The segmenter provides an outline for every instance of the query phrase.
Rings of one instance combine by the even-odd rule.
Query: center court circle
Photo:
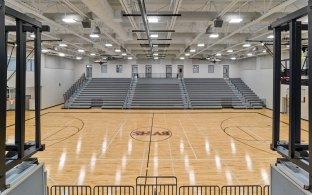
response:
[[[130,135],[133,139],[144,142],[150,142],[148,141],[154,142],[158,142],[163,141],[168,139],[172,136],[172,132],[168,129],[167,129],[160,127],[152,127],[154,128],[148,127],[143,127],[133,130],[130,134]]]

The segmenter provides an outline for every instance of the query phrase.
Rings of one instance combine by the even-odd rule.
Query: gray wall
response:
[[[240,68],[240,76],[245,83],[262,99],[266,99],[266,104],[268,108],[272,109],[273,87],[273,61],[272,57],[268,55],[263,56],[248,58],[238,61]]]

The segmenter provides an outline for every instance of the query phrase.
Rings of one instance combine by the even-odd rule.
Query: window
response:
[[[15,71],[16,69],[16,58],[15,57],[11,57],[10,61],[9,59],[8,71]]]
[[[107,64],[101,64],[101,73],[107,73]]]
[[[214,65],[208,65],[208,73],[214,73]]]
[[[26,67],[26,71],[33,71],[34,67],[34,59],[28,59],[27,62]]]
[[[193,73],[199,73],[199,65],[193,65]]]
[[[15,71],[16,69],[16,59],[15,57],[11,57],[11,59],[9,61],[8,67],[8,71]],[[27,59],[26,64],[26,71],[34,71],[34,59]]]
[[[116,73],[122,73],[122,71],[123,65],[116,65]]]

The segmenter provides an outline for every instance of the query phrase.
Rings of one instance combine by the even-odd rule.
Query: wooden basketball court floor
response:
[[[179,185],[244,185],[251,184],[264,185],[269,184],[270,176],[269,167],[280,155],[270,150],[271,136],[271,111],[266,109],[254,110],[235,110],[231,109],[213,110],[103,110],[99,109],[81,110],[64,110],[59,106],[42,111],[42,139],[46,147],[45,151],[36,154],[40,162],[44,162],[48,173],[48,185],[109,185],[135,185],[136,176],[177,176]],[[7,127],[9,132],[7,136],[7,143],[14,142],[14,111],[8,111]],[[34,134],[34,127],[33,112],[26,112],[27,139],[31,139]],[[287,116],[282,114],[282,138],[287,139],[288,131]],[[302,121],[303,141],[307,139],[308,121]]]

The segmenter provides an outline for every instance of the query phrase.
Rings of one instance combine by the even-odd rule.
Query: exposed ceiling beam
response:
[[[180,14],[146,14],[147,16],[156,17],[178,17],[183,15]],[[140,14],[123,14],[123,16],[129,17],[127,16],[139,17],[143,15]]]
[[[293,3],[297,1],[295,0],[288,0],[274,7],[264,14],[258,18],[247,24],[239,28],[228,35],[216,41],[212,44],[211,44],[200,51],[195,53],[190,57],[193,57],[207,50],[215,45],[219,44],[236,34],[249,27],[258,23],[267,17],[274,13],[279,11],[287,6],[288,6]]]

